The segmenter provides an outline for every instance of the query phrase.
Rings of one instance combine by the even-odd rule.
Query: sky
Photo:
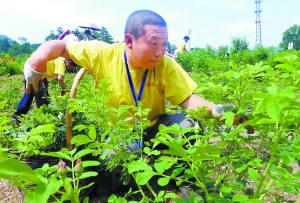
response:
[[[232,38],[241,38],[249,42],[249,47],[254,49],[256,41],[256,5],[255,0],[0,0],[0,33],[9,37],[17,41],[19,37],[25,37],[30,44],[42,43],[52,30],[56,31],[58,27],[71,30],[77,28],[80,23],[89,22],[105,27],[115,41],[122,41],[126,21],[129,15],[136,10],[145,9],[151,10],[161,15],[167,22],[169,33],[169,42],[177,46],[186,34],[191,37],[187,47],[203,47],[210,45],[216,48],[220,46],[226,45],[230,46]],[[288,0],[284,1],[274,0],[265,0],[260,3],[261,37],[261,44],[265,47],[274,46],[278,46],[282,39],[284,31],[296,24],[300,24],[300,0]]]

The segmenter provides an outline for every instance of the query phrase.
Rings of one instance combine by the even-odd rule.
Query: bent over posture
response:
[[[152,109],[148,115],[148,119],[150,123],[145,130],[144,140],[148,141],[157,134],[159,125],[170,126],[177,123],[182,127],[196,126],[197,122],[190,118],[186,118],[186,114],[182,113],[169,114],[166,110],[166,100],[187,109],[197,109],[203,107],[207,108],[207,118],[211,117],[220,118],[223,111],[223,105],[217,105],[193,93],[198,86],[175,60],[165,55],[168,38],[168,30],[166,22],[161,16],[154,12],[147,10],[140,10],[131,14],[128,18],[125,26],[124,37],[125,43],[110,44],[100,41],[68,42],[56,40],[44,42],[29,58],[31,68],[25,70],[28,83],[35,85],[43,73],[47,71],[46,61],[55,59],[60,56],[71,59],[81,67],[86,67],[87,71],[94,77],[97,82],[105,78],[110,78],[111,85],[108,90],[113,93],[109,95],[109,105],[116,108],[122,105],[137,105],[138,101],[144,101],[143,108]],[[127,111],[127,117],[134,117],[134,111]]]
[[[49,61],[46,64],[47,68],[47,72],[45,74],[38,82],[38,91],[34,91],[32,87],[28,86],[27,81],[25,76],[25,87],[30,87],[31,90],[29,94],[25,92],[23,97],[19,103],[17,107],[17,111],[15,112],[12,119],[17,121],[17,117],[22,114],[27,114],[31,106],[34,97],[35,97],[36,103],[37,108],[41,107],[43,104],[48,105],[50,101],[49,102],[48,95],[49,97],[48,90],[48,80],[46,79],[57,77],[61,90],[61,95],[64,95],[66,93],[66,89],[64,81],[64,77],[66,70],[70,70],[77,66],[76,65],[71,59],[67,59],[60,57],[57,58],[57,59]],[[28,59],[25,63],[24,68],[26,71],[26,67],[30,67],[30,66]]]

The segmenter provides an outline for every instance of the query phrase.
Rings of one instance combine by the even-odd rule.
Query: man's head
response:
[[[85,34],[87,35],[91,35],[91,31],[87,29],[86,31],[85,29]]]
[[[73,69],[73,68],[77,67],[77,64],[71,59],[65,59],[64,62],[66,66],[66,69],[69,70]]]
[[[158,26],[167,27],[167,25],[165,21],[161,16],[154,12],[149,10],[138,10],[133,13],[128,17],[125,28],[124,36],[126,39],[126,35],[129,34],[133,35],[136,38],[134,39],[138,39],[140,36],[144,34],[144,26],[149,25],[154,25]]]
[[[168,34],[167,25],[165,21],[161,16],[156,13],[152,11],[146,10],[140,10],[131,14],[128,18],[126,23],[124,35],[125,39],[126,46],[128,51],[128,61],[131,66],[138,68],[150,69],[155,67],[155,66],[160,60],[164,56],[166,49],[166,45],[168,41]]]
[[[186,42],[189,41],[189,37],[188,36],[184,36],[184,38],[183,38]]]

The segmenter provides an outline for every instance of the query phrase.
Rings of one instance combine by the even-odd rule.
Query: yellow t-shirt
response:
[[[178,53],[180,53],[184,52],[184,47],[185,49],[186,44],[185,40],[182,40],[179,45],[178,48]]]
[[[119,108],[120,105],[135,105],[135,103],[131,91],[124,61],[124,52],[125,44],[110,44],[100,41],[85,41],[80,43],[72,42],[68,42],[68,50],[71,57],[75,63],[82,67],[85,67],[91,75],[95,78],[97,82],[104,78],[110,78],[110,85],[109,90],[113,93],[109,95],[109,103],[112,107]],[[197,85],[175,60],[171,59],[170,57],[164,56],[156,66],[155,68],[148,71],[148,73],[141,99],[144,103],[143,108],[147,108],[151,109],[148,118],[150,122],[149,128],[155,124],[159,117],[166,113],[165,102],[166,104],[166,99],[175,105],[177,105],[181,103],[191,95],[197,87]],[[137,97],[141,85],[145,70],[143,69],[139,69],[129,66],[129,68],[136,96]],[[128,112],[127,115],[133,118],[133,112]]]
[[[50,78],[57,77],[59,75],[65,76],[66,66],[64,62],[65,59],[63,57],[59,57],[59,58],[49,61],[46,63],[47,69],[47,71],[45,75],[46,78]]]

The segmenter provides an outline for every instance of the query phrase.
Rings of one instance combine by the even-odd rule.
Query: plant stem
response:
[[[254,195],[254,199],[259,197],[260,190],[270,169],[272,164],[273,164],[275,155],[276,153],[277,147],[279,143],[281,132],[282,134],[282,128],[280,131],[276,133],[274,139],[275,137],[275,141],[271,150],[271,153],[270,160],[264,173],[257,187],[257,189]]]
[[[266,191],[268,191],[272,185],[274,181],[275,180],[271,179],[266,188]],[[264,196],[265,198],[266,193],[265,193],[261,195],[259,199],[262,200],[263,200]],[[279,165],[277,166],[280,167],[281,167],[283,162],[281,158]]]
[[[146,182],[146,185],[149,190],[156,199],[157,195],[153,189],[148,182],[147,184]]]
[[[203,164],[201,160],[200,163],[199,172],[198,170],[201,181],[202,179],[203,185],[203,189],[205,193],[206,199],[209,195],[206,184],[205,177],[202,171],[202,168]],[[207,202],[210,203],[211,203],[211,201],[207,199]],[[198,181],[197,177],[198,176],[193,176],[197,179]],[[200,180],[199,181],[200,183]]]

